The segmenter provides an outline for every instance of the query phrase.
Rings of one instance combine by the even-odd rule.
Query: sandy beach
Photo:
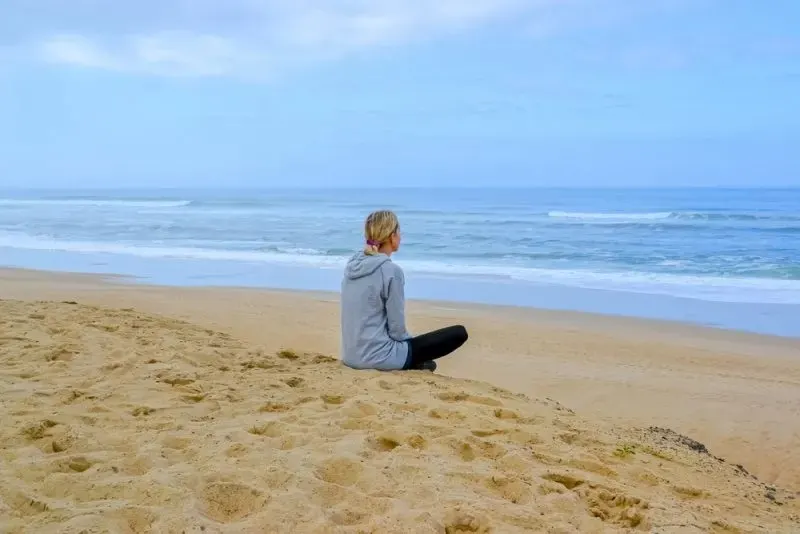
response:
[[[415,333],[456,322],[466,325],[472,336],[467,347],[442,363],[437,374],[354,372],[338,363],[338,305],[336,295],[238,289],[153,287],[94,276],[0,269],[0,532],[499,532],[800,532],[800,340],[754,335],[669,323],[529,309],[414,302],[409,307],[410,330]]]

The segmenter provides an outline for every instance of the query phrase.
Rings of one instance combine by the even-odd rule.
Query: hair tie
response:
[[[381,243],[377,241],[370,239],[368,239],[366,243],[367,243],[367,245],[376,247],[380,247]]]

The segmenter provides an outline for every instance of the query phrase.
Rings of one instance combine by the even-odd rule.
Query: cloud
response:
[[[0,23],[0,34],[15,41],[13,45],[26,50],[31,58],[53,63],[80,67],[162,75],[201,76],[241,75],[262,77],[295,64],[337,58],[379,47],[396,45],[466,30],[529,8],[532,0],[225,0],[141,0],[137,2],[120,2],[116,0],[74,0],[68,4],[60,0],[3,0],[9,4],[3,10],[11,15]]]
[[[82,67],[167,76],[219,76],[247,70],[247,61],[252,61],[252,68],[264,63],[265,56],[254,58],[234,40],[218,36],[173,31],[129,36],[116,42],[111,39],[91,39],[78,34],[57,35],[46,39],[38,45],[37,56],[50,63],[74,65]]]
[[[41,45],[41,52],[44,59],[57,63],[68,63],[85,67],[106,68],[114,68],[115,60],[100,49],[91,41],[80,35],[58,35],[44,41]]]
[[[336,59],[377,49],[452,35],[497,21],[509,21],[522,27],[523,22],[536,33],[545,34],[575,30],[590,24],[643,10],[638,3],[622,0],[145,0],[132,1],[105,0],[4,0],[4,16],[0,23],[0,47],[4,38],[28,54],[29,58],[61,65],[165,76],[232,76],[263,79],[312,62]],[[656,4],[683,2],[687,0],[647,0]]]

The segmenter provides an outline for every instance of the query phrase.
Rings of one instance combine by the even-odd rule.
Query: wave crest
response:
[[[622,221],[627,220],[658,220],[667,219],[673,216],[673,212],[628,213],[605,213],[583,212],[549,211],[548,216],[554,218],[580,219],[593,220],[618,220]]]
[[[58,206],[103,207],[138,208],[163,208],[182,207],[190,205],[192,201],[184,200],[106,200],[82,199],[0,199],[0,206]]]
[[[617,222],[642,222],[671,220],[676,221],[719,222],[800,222],[800,214],[795,215],[760,213],[732,213],[680,211],[662,212],[637,212],[632,213],[618,212],[614,213],[604,212],[583,212],[551,211],[547,214],[549,218],[568,219],[580,221]]]

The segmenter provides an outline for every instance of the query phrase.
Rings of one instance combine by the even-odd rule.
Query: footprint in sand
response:
[[[195,383],[196,379],[190,376],[181,374],[170,374],[159,377],[161,382],[168,384],[172,386],[184,386]]]
[[[363,466],[360,462],[344,457],[335,457],[324,461],[319,465],[315,472],[316,477],[325,482],[342,486],[352,486],[360,479],[363,471]]]
[[[312,357],[312,364],[318,365],[333,364],[338,362],[338,359],[325,355],[317,354]]]
[[[566,465],[589,472],[598,474],[605,477],[614,478],[618,476],[618,473],[605,464],[598,460],[586,458],[578,458],[576,459],[572,459],[566,462]]]
[[[67,460],[64,464],[67,469],[71,472],[78,473],[82,473],[86,471],[92,467],[93,463],[86,458],[82,456],[77,456]]]
[[[493,413],[495,418],[503,420],[517,420],[521,417],[514,411],[502,408],[496,408]]]
[[[707,494],[704,490],[696,488],[684,486],[672,486],[672,491],[679,496],[686,499],[695,499],[707,496]]]
[[[340,405],[344,403],[346,399],[343,395],[324,394],[320,396],[325,405]]]
[[[438,408],[437,409],[433,409],[428,412],[428,416],[433,419],[436,419],[454,422],[457,421],[463,421],[467,418],[465,415],[455,410],[451,410]]]
[[[292,407],[288,404],[274,401],[269,401],[263,405],[259,408],[259,412],[266,413],[278,413],[290,411]]]
[[[628,496],[618,491],[598,484],[592,483],[578,476],[567,473],[552,472],[542,476],[542,478],[560,485],[576,494],[587,504],[589,514],[605,522],[630,528],[641,527],[645,522],[644,510],[650,508],[647,502],[635,497]]]
[[[249,433],[254,435],[275,438],[282,436],[286,433],[286,425],[274,421],[251,427],[248,431]]]
[[[68,426],[57,426],[51,432],[52,440],[50,444],[50,448],[53,453],[59,453],[67,451],[74,446],[80,437],[78,431]]]
[[[586,483],[586,480],[566,473],[549,473],[542,476],[543,479],[562,485],[568,490],[572,490]]]
[[[50,507],[45,501],[33,495],[20,492],[14,492],[8,495],[7,502],[8,506],[18,514],[24,517],[38,515],[49,511]]]
[[[487,534],[491,531],[491,526],[488,519],[459,510],[455,510],[447,514],[444,520],[444,528],[445,534],[464,534],[468,533]]]
[[[361,523],[371,515],[355,506],[351,505],[341,504],[327,513],[328,519],[333,523],[340,526],[351,527],[355,526]]]
[[[474,437],[466,438],[476,450],[480,451],[480,455],[491,460],[496,460],[507,454],[507,449],[499,443],[482,439],[478,439]]]
[[[262,510],[268,501],[268,495],[253,487],[242,484],[229,482],[222,482],[206,485],[200,492],[197,506],[200,513],[209,518],[220,523],[231,523],[240,521]]]
[[[268,359],[261,359],[257,360],[250,360],[242,363],[241,365],[244,370],[254,370],[252,369],[270,370],[281,367],[281,365],[271,361]]]
[[[41,439],[48,435],[49,435],[49,430],[58,425],[58,423],[51,420],[44,420],[39,422],[30,424],[22,429],[21,433],[29,440],[34,441]]]
[[[529,501],[531,494],[531,488],[530,484],[513,475],[500,474],[496,474],[486,479],[486,485],[491,489],[495,491],[504,499],[515,504],[524,504]]]
[[[419,450],[426,448],[427,442],[424,437],[419,434],[413,434],[406,436],[393,432],[388,432],[372,436],[368,441],[372,449],[382,452],[389,452],[403,445],[406,445],[414,449]]]
[[[471,432],[474,436],[482,438],[506,434],[508,432],[503,429],[480,429],[476,430],[472,430]]]
[[[76,348],[69,345],[60,345],[49,350],[45,356],[46,361],[50,362],[63,361],[71,361],[80,351]]]
[[[300,387],[304,384],[305,380],[299,377],[291,377],[282,381],[287,385],[292,388],[296,388]]]
[[[594,487],[590,486],[578,492],[588,504],[590,514],[606,522],[631,528],[643,527],[646,519],[643,511],[649,508],[648,503],[638,498],[628,496],[614,490],[600,487]]]
[[[468,402],[495,407],[500,407],[503,403],[500,401],[491,397],[487,397],[468,394],[464,392],[446,391],[437,395],[437,398],[446,402]]]
[[[154,523],[159,519],[159,516],[149,509],[133,506],[131,506],[111,512],[106,515],[107,518],[125,525],[130,532],[150,532]]]
[[[468,443],[464,441],[455,440],[450,443],[450,447],[454,450],[461,460],[465,462],[470,462],[476,459],[478,455],[474,448]]]
[[[293,434],[287,434],[279,437],[277,447],[279,450],[286,451],[306,446],[314,440],[308,433],[295,433]]]
[[[89,395],[87,392],[75,389],[71,389],[64,394],[62,402],[64,404],[72,404],[78,402],[82,400],[96,400],[97,397],[93,395]]]

